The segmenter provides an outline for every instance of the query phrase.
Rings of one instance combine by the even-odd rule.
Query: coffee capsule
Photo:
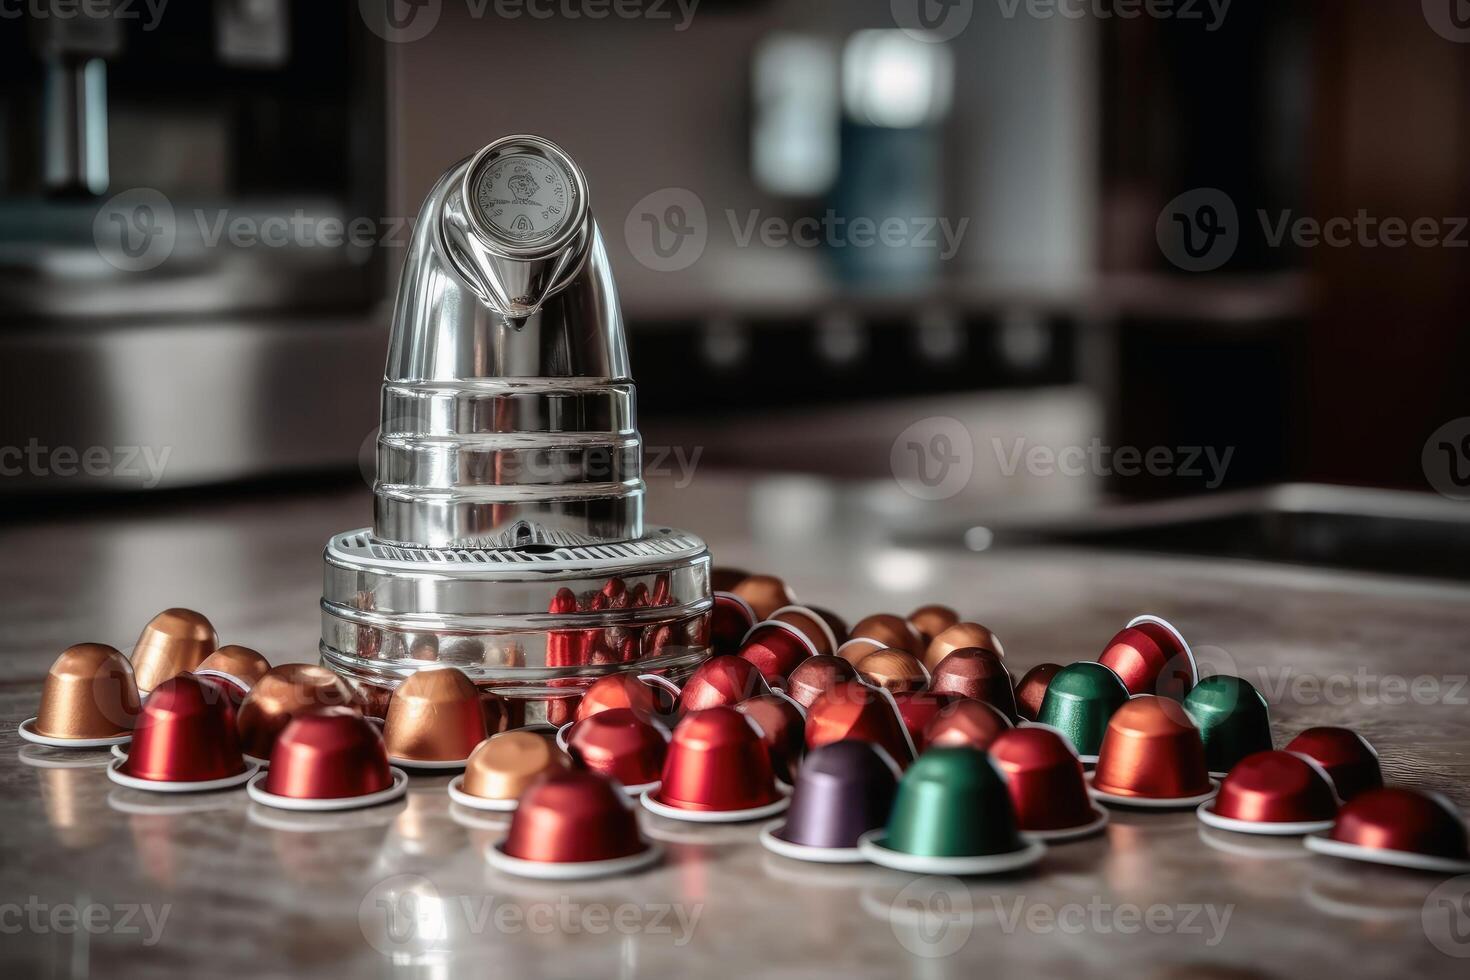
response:
[[[241,683],[247,692],[270,669],[270,665],[263,655],[250,648],[238,645],[229,645],[219,648],[205,658],[194,671],[196,675],[212,673],[225,675],[234,678]]]
[[[1014,723],[1017,719],[1017,709],[1012,679],[999,654],[987,649],[972,647],[953,650],[932,671],[931,688],[938,692],[950,693],[990,704]]]
[[[645,808],[657,815],[696,822],[733,822],[770,816],[786,808],[789,800],[777,787],[768,749],[762,733],[748,717],[733,708],[722,706],[688,713],[675,728],[664,765],[661,787],[640,797]]]
[[[806,606],[791,605],[780,608],[772,615],[771,620],[785,624],[795,629],[808,639],[817,655],[831,655],[847,637],[846,627],[838,617],[828,611]]]
[[[1110,718],[1090,784],[1093,794],[1105,803],[1152,808],[1194,807],[1213,797],[1219,785],[1209,777],[1199,731],[1178,702],[1159,696],[1138,694],[1121,707]]]
[[[854,665],[871,653],[888,648],[878,640],[864,637],[855,637],[846,641],[839,646],[836,655]]]
[[[884,689],[895,695],[921,690],[928,686],[929,674],[920,661],[911,654],[897,649],[889,648],[872,652],[856,663],[856,669],[861,678],[870,684]]]
[[[1022,719],[1033,722],[1038,720],[1045,693],[1052,679],[1063,669],[1060,665],[1052,663],[1043,663],[1029,669],[1015,685],[1015,697],[1018,716]]]
[[[342,678],[327,668],[314,665],[291,663],[272,668],[255,684],[237,711],[237,724],[242,748],[248,759],[259,764],[268,763],[276,739],[294,715],[312,708],[357,705],[356,696]]]
[[[712,657],[701,664],[684,684],[678,702],[678,713],[683,714],[719,706],[730,707],[750,697],[770,693],[770,689],[759,669],[751,661],[738,656],[724,655]]]
[[[923,650],[923,642],[917,630],[904,618],[890,614],[875,614],[864,618],[856,623],[851,630],[850,639],[870,639],[880,643],[883,647],[900,650],[915,656],[921,655]]]
[[[117,649],[103,644],[86,643],[72,646],[63,652],[51,666],[43,684],[41,700],[37,716],[23,721],[18,728],[19,734],[28,741],[57,748],[95,748],[121,744],[130,739],[140,711],[140,700],[131,665]]]
[[[792,859],[822,863],[855,863],[865,861],[856,842],[863,834],[886,825],[900,776],[896,765],[881,748],[867,742],[848,740],[823,745],[808,756],[797,775],[788,814],[761,829],[761,843],[770,851]]]
[[[159,684],[184,671],[194,671],[217,647],[217,635],[212,625],[203,615],[188,609],[170,608],[155,616],[144,628],[133,650],[131,660],[139,692],[146,694]]]
[[[1330,833],[1306,836],[1305,842],[1309,850],[1329,856],[1448,874],[1470,874],[1470,836],[1463,816],[1442,795],[1400,787],[1386,787],[1364,791],[1342,806]]]
[[[799,704],[781,692],[749,698],[736,705],[736,709],[753,721],[760,730],[769,752],[773,770],[777,778],[788,784],[792,782],[805,750],[805,711]]]
[[[397,799],[406,792],[408,777],[402,770],[390,768],[383,740],[376,726],[352,707],[313,708],[294,717],[276,739],[268,770],[254,777],[247,785],[247,793],[256,803],[281,809],[321,811],[366,807]]]
[[[1207,764],[1212,775],[1221,778],[1246,756],[1271,750],[1273,746],[1268,708],[1265,699],[1248,681],[1235,676],[1215,675],[1203,679],[1188,693],[1183,702],[1186,711],[1199,730],[1205,746]]]
[[[585,769],[618,782],[629,795],[639,795],[658,786],[667,752],[668,733],[654,722],[627,709],[611,709],[574,723],[565,730],[566,750],[575,763]]]
[[[579,769],[558,768],[541,776],[523,792],[504,840],[485,849],[487,860],[496,870],[523,877],[557,880],[587,879],[627,873],[654,863],[662,856],[662,848],[642,835],[631,803],[612,781]]]
[[[1288,752],[1265,750],[1247,756],[1235,764],[1223,780],[1217,798],[1200,805],[1197,812],[1200,820],[1210,827],[1240,833],[1285,836],[1301,835],[1331,829],[1337,812],[1338,803],[1330,781],[1324,771],[1308,758]]]
[[[732,655],[738,652],[742,640],[758,620],[754,611],[746,601],[738,596],[727,592],[716,592],[713,596],[710,624],[710,643],[712,651],[717,655]]]
[[[617,673],[601,677],[587,687],[577,704],[573,720],[580,721],[602,711],[616,709],[629,709],[645,721],[669,712],[680,695],[679,687],[661,675]],[[668,697],[667,705],[660,703],[660,693]]]
[[[1346,728],[1322,726],[1307,729],[1295,737],[1286,747],[1286,751],[1301,754],[1315,761],[1328,774],[1340,799],[1347,802],[1370,790],[1381,788],[1384,782],[1377,752],[1362,736]]]
[[[927,746],[924,734],[926,727],[943,708],[963,699],[956,695],[923,690],[894,694],[894,699],[902,722],[917,752],[922,752]]]
[[[1128,701],[1129,695],[1122,681],[1110,668],[1094,662],[1078,662],[1063,668],[1052,680],[1043,699],[1037,721],[1059,730],[1070,742],[1084,762],[1095,762],[1107,730],[1108,721],[1119,708]]]
[[[1003,731],[989,746],[990,756],[1005,776],[1020,830],[1041,840],[1054,841],[1077,839],[1099,833],[1108,823],[1108,811],[1092,801],[1088,792],[1081,763],[1069,742],[1054,730],[1037,725]]]
[[[1021,836],[1005,778],[987,754],[962,747],[934,747],[925,752],[902,776],[886,828],[868,832],[859,839],[859,850],[873,863],[915,874],[965,875],[993,874],[1014,870],[1035,863],[1045,852],[1045,844]]]
[[[1130,694],[1144,694],[1157,695],[1181,701],[1198,681],[1198,672],[1193,654],[1183,636],[1172,624],[1157,616],[1141,615],[1129,622],[1126,628],[1112,638],[1098,661],[1113,670],[1123,681]]]
[[[920,738],[925,747],[965,747],[982,751],[988,750],[995,740],[1012,726],[1009,722],[994,706],[973,699],[961,698],[940,710],[926,726]]]
[[[795,604],[796,600],[782,580],[774,576],[757,574],[748,576],[729,590],[748,604],[754,612],[758,620],[767,620],[780,608]]]
[[[795,627],[777,620],[768,620],[755,625],[742,641],[739,656],[755,665],[769,684],[782,684],[790,673],[804,660],[817,654],[817,648],[808,637]]]
[[[961,622],[957,612],[948,606],[933,604],[919,607],[909,614],[907,620],[919,635],[925,649],[938,634]]]
[[[390,761],[409,768],[460,768],[465,766],[471,753],[488,735],[478,689],[463,671],[451,666],[437,666],[419,669],[402,681],[392,695],[384,728],[384,737]]]
[[[1004,658],[1004,649],[998,637],[989,629],[981,624],[961,622],[941,632],[927,645],[923,658],[926,667],[933,671],[943,659],[955,650],[973,647],[989,650]]]
[[[787,694],[805,709],[823,692],[835,684],[857,679],[858,675],[854,666],[848,661],[840,657],[819,655],[805,660],[795,668],[787,678]]]
[[[869,741],[883,748],[902,769],[916,757],[913,745],[900,718],[897,705],[892,694],[859,682],[846,682],[832,687],[815,699],[807,712],[806,743],[808,751],[829,743],[849,739]]]
[[[571,761],[548,734],[521,729],[493,735],[481,742],[470,756],[463,774],[455,776],[448,785],[448,793],[453,802],[472,809],[504,811],[515,810],[525,789],[547,773],[569,767]]]
[[[736,585],[750,577],[750,573],[742,569],[721,566],[711,567],[710,576],[710,587],[712,591],[730,592]]]
[[[245,763],[232,714],[226,705],[190,673],[182,673],[159,684],[145,701],[126,756],[112,761],[107,771],[110,779],[126,787],[157,792],[191,792],[228,788],[245,782],[259,770],[257,765]]]

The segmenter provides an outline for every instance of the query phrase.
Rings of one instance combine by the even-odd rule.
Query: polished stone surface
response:
[[[343,815],[286,814],[250,805],[242,791],[183,797],[140,794],[108,783],[103,753],[66,754],[22,744],[14,726],[33,713],[47,664],[70,643],[99,640],[129,650],[143,624],[160,609],[182,605],[207,613],[225,643],[245,643],[277,662],[315,659],[321,547],[329,533],[369,523],[365,488],[201,505],[187,502],[0,526],[0,877],[0,958],[14,977],[243,975],[581,977],[737,975],[972,978],[980,976],[1463,976],[1470,945],[1470,907],[1426,901],[1441,878],[1308,856],[1298,843],[1202,830],[1192,813],[1119,813],[1104,837],[1056,847],[1032,872],[962,883],[876,869],[799,864],[764,852],[754,826],[692,826],[640,816],[669,852],[664,865],[626,878],[568,884],[517,881],[490,869],[480,854],[503,833],[503,819],[450,805],[443,776],[414,776],[407,800]],[[1210,670],[1242,672],[1271,702],[1278,745],[1308,725],[1350,724],[1378,745],[1390,781],[1442,789],[1462,807],[1470,803],[1470,588],[1257,564],[1046,549],[979,553],[898,546],[871,528],[902,526],[911,504],[882,489],[844,489],[798,477],[754,482],[701,473],[688,489],[656,485],[649,513],[706,535],[720,563],[781,573],[801,597],[849,617],[942,601],[999,633],[1016,676],[1034,663],[1091,658],[1131,616],[1148,611],[1174,620]],[[79,927],[68,909],[95,906]]]

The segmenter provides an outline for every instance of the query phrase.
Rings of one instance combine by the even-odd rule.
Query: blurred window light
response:
[[[911,128],[935,123],[947,116],[953,97],[954,75],[953,54],[946,44],[917,39],[902,30],[860,30],[848,39],[843,53],[841,78],[844,108],[849,117],[861,123],[888,128]]]
[[[752,169],[756,183],[766,192],[784,196],[815,196],[825,193],[835,181],[839,164],[839,142],[838,67],[833,46],[820,38],[781,32],[767,37],[758,44],[753,63],[753,98]]]

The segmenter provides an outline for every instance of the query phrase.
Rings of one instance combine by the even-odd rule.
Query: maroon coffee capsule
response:
[[[791,784],[805,748],[805,711],[793,700],[780,692],[747,699],[736,705],[736,709],[756,723],[762,734],[770,754],[773,770],[778,779]]]
[[[1034,722],[1038,720],[1042,702],[1052,678],[1062,669],[1061,665],[1050,663],[1043,663],[1029,669],[1015,685],[1015,697],[1017,713],[1021,719]]]
[[[770,689],[759,669],[750,661],[739,656],[723,655],[713,657],[703,663],[685,682],[678,701],[678,710],[680,714],[721,706],[730,707],[750,697],[770,693]]]
[[[972,647],[958,649],[945,656],[934,669],[931,681],[931,689],[937,692],[950,693],[984,702],[996,708],[1013,724],[1017,717],[1015,694],[1011,677],[1000,655],[992,650]]]
[[[850,661],[834,655],[819,655],[805,660],[795,668],[787,678],[787,694],[805,709],[809,709],[813,701],[823,692],[838,683],[857,680],[858,676],[855,668]]]
[[[789,801],[776,785],[768,748],[761,732],[750,718],[733,708],[720,706],[689,713],[676,726],[665,762],[660,789],[640,796],[645,808],[660,816],[699,822],[730,822],[771,816],[783,810]]]
[[[580,769],[555,768],[530,785],[522,795],[505,840],[486,849],[486,859],[498,870],[524,877],[560,880],[593,878],[625,873],[657,862],[663,848],[642,836],[631,803],[612,781]]]
[[[986,752],[1000,735],[1011,728],[1010,723],[1000,711],[988,703],[967,698],[962,698],[942,708],[926,726],[920,740],[927,747],[951,747],[960,746]]]
[[[1047,841],[1076,839],[1100,832],[1108,822],[1108,812],[1090,800],[1081,762],[1071,745],[1060,733],[1043,726],[1033,725],[1001,732],[988,747],[991,757],[1005,776],[1020,830]]]
[[[1332,782],[1340,800],[1349,801],[1365,792],[1384,786],[1377,752],[1362,736],[1346,728],[1323,726],[1306,729],[1286,746],[1286,750],[1308,757],[1322,767]]]
[[[943,708],[963,699],[957,695],[927,691],[913,691],[894,695],[900,718],[912,741],[917,752],[922,752],[927,746],[924,733],[928,725]]]
[[[732,655],[738,652],[741,642],[757,621],[756,614],[749,604],[739,596],[726,592],[715,592],[713,598],[713,605],[710,618],[710,647],[716,655]]]
[[[617,782],[632,796],[657,787],[667,752],[668,734],[654,722],[627,709],[612,709],[597,713],[566,728],[565,741],[567,751],[577,765]]]
[[[1463,816],[1441,795],[1400,787],[1386,787],[1363,792],[1341,808],[1330,834],[1308,836],[1305,841],[1308,848],[1318,853],[1355,860],[1450,874],[1470,873],[1470,838]]]
[[[131,788],[160,792],[187,792],[226,788],[246,782],[259,768],[245,763],[232,713],[228,703],[187,671],[159,683],[145,701],[126,758],[112,761],[107,772],[112,781]]]
[[[809,606],[791,605],[778,610],[769,618],[795,628],[810,641],[817,655],[831,655],[847,637],[847,629],[844,623],[830,611]]]
[[[797,628],[781,621],[768,620],[754,625],[741,643],[739,656],[755,665],[769,684],[783,684],[790,673],[804,660],[816,655],[818,651],[811,641]]]
[[[1286,836],[1300,835],[1327,830],[1332,826],[1338,809],[1337,799],[1326,773],[1315,763],[1306,757],[1283,751],[1262,751],[1246,756],[1233,766],[1223,781],[1216,799],[1201,804],[1197,812],[1201,822],[1218,829],[1240,833]]]
[[[1162,618],[1150,615],[1141,615],[1129,622],[1126,628],[1112,638],[1098,661],[1113,670],[1123,681],[1130,694],[1150,694],[1181,701],[1198,681],[1198,672],[1192,651],[1179,630]]]
[[[407,788],[407,775],[401,770],[390,768],[381,733],[358,711],[348,706],[311,709],[294,717],[276,739],[271,756],[271,767],[247,783],[248,795],[262,805],[291,810],[338,810],[375,805],[401,797]]]

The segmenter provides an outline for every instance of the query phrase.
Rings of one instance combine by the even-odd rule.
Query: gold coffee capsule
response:
[[[155,616],[144,628],[134,648],[131,660],[138,688],[145,693],[182,672],[195,670],[217,648],[217,635],[214,628],[202,614],[184,608],[170,608]]]

